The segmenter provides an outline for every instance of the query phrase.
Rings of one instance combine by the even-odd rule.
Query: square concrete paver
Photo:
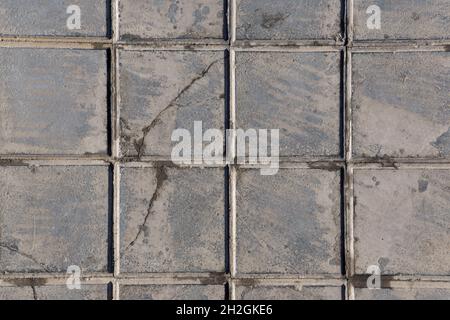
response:
[[[0,3],[0,35],[5,36],[65,36],[76,37],[80,36],[89,37],[104,37],[109,36],[110,24],[110,7],[111,5],[109,0],[36,0],[32,1],[28,0],[2,0]],[[79,7],[80,11],[80,29],[69,29],[67,21],[72,17],[74,11],[68,10],[71,5],[75,5]]]
[[[75,289],[70,291],[65,285],[33,285],[33,282],[29,285],[25,284],[25,281],[19,280],[15,287],[0,287],[0,300],[108,300],[108,285],[88,285],[82,284],[80,290]]]
[[[237,265],[238,273],[264,273],[314,275],[325,274],[337,274],[341,272],[340,190],[341,176],[340,171],[328,171],[301,169],[281,169],[275,176],[261,176],[259,170],[246,169],[239,169],[237,176]]]
[[[355,291],[355,299],[358,300],[450,300],[450,289],[430,288],[421,288],[413,289],[415,288],[401,289],[398,288],[394,289],[376,289],[372,290],[366,289],[360,289],[356,288]]]
[[[0,273],[10,273],[53,272],[66,273],[68,267],[72,265],[79,266],[83,272],[108,272],[109,242],[110,200],[109,196],[110,170],[107,166],[0,166],[0,244]]]
[[[415,39],[424,40],[435,40],[450,39],[450,2],[447,0],[421,0],[417,1],[405,0],[354,0],[354,36],[355,40],[411,40]],[[375,13],[371,10],[367,13],[369,7],[374,5],[378,6],[380,10],[380,29],[368,29],[367,22]]]
[[[433,275],[450,275],[450,216],[448,210],[450,206],[450,170],[414,169],[391,170],[387,169],[381,170],[359,169],[354,172],[355,213],[354,223],[356,273],[364,274],[369,266],[376,265],[380,267],[382,274]]]
[[[108,152],[108,137],[107,126],[108,116],[107,93],[107,51],[97,50],[39,49],[23,48],[0,48],[0,72],[2,80],[0,84],[0,154],[31,155],[71,155],[104,154]]]
[[[120,299],[123,300],[223,300],[225,297],[225,287],[220,285],[122,285],[120,288]]]
[[[353,94],[352,101],[353,123],[353,156],[358,157],[443,158],[450,157],[450,97],[448,89],[450,85],[450,52],[405,52],[403,53],[359,53],[353,54],[353,71],[352,82]]]
[[[169,157],[175,144],[171,142],[172,133],[176,129],[185,129],[190,131],[193,137],[194,121],[202,121],[203,131],[211,128],[224,130],[225,122],[225,80],[224,71],[225,56],[223,51],[210,52],[198,51],[120,51],[120,110],[121,152],[123,156],[162,156]]]
[[[225,189],[224,170],[216,168],[204,169],[195,168],[189,169],[183,169],[168,167],[156,168],[121,168],[121,232],[120,248],[121,262],[121,273],[167,272],[223,272],[225,268],[225,210],[224,199]]]
[[[291,285],[281,286],[265,286],[259,285],[257,286],[237,286],[236,291],[236,296],[238,300],[342,300],[342,287],[310,286]]]
[[[275,1],[269,0],[237,0],[237,39],[242,40],[342,40],[342,17],[343,9],[341,0],[279,0]]]
[[[222,0],[119,0],[120,39],[126,41],[156,39],[224,39],[227,34],[227,29],[225,12],[227,8],[225,7],[226,1]]]
[[[341,78],[340,74],[341,66],[341,54],[337,52],[292,53],[266,52],[238,52],[236,58],[236,86],[237,96],[236,109],[237,127],[245,130],[252,129],[280,129],[280,156],[313,156],[336,157],[340,155],[341,147]]]

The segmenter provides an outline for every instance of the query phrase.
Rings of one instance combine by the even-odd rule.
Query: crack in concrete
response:
[[[168,110],[178,105],[176,103],[181,96],[182,96],[197,82],[206,76],[209,72],[212,67],[223,59],[218,59],[209,64],[200,74],[190,81],[188,85],[187,85],[170,101],[168,105],[161,110],[152,121],[150,124],[142,129],[143,134],[141,138],[134,141],[134,146],[138,154],[138,158],[142,157],[145,150],[145,139],[150,131],[161,121],[160,119],[161,115],[165,113]]]
[[[143,222],[139,226],[138,231],[135,237],[134,236],[134,240],[129,243],[125,250],[125,252],[131,248],[135,243],[144,230],[145,227],[150,216],[151,215],[154,204],[159,196],[161,188],[165,180],[167,180],[167,174],[165,168],[166,167],[160,166],[155,169],[157,169],[156,176],[156,186],[151,198],[148,206],[146,215]]]
[[[3,248],[15,253],[30,260],[41,267],[44,270],[48,272],[51,272],[51,270],[44,264],[35,259],[33,256],[19,251],[19,249],[11,246],[4,243],[0,243],[0,248]]]

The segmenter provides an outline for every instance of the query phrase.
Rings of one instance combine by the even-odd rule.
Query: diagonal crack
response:
[[[19,251],[18,248],[16,248],[10,245],[4,243],[0,243],[0,248],[3,248],[15,253],[30,260],[41,267],[43,269],[48,272],[51,272],[51,270],[44,264],[36,260],[33,256]]]
[[[168,110],[176,106],[178,99],[182,96],[197,82],[206,76],[212,67],[223,59],[218,59],[209,64],[201,73],[191,80],[189,84],[184,87],[169,103],[169,104],[160,111],[148,126],[144,127],[142,130],[143,134],[140,139],[135,139],[134,144],[136,150],[138,154],[138,158],[141,158],[145,150],[145,139],[150,131],[161,121],[160,119],[161,115],[165,113]]]
[[[157,169],[156,176],[156,187],[153,193],[148,206],[146,215],[141,225],[139,225],[139,228],[134,240],[129,243],[125,250],[126,251],[133,246],[139,237],[142,233],[152,212],[153,207],[160,193],[161,188],[165,180],[167,180],[167,174],[165,168],[162,166],[160,166],[155,169]]]

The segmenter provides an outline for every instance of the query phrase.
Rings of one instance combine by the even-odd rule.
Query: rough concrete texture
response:
[[[110,0],[39,0],[2,0],[0,3],[0,36],[68,36],[75,37],[79,36],[98,37],[105,37],[109,35],[110,7]],[[81,29],[70,30],[67,25],[67,20],[72,15],[67,13],[68,6],[76,5],[80,8],[81,14]]]
[[[89,285],[83,284],[80,290],[70,290],[64,285],[25,285],[19,284],[19,286],[11,287],[13,286],[4,287],[0,287],[0,300],[106,300],[109,298],[107,285]]]
[[[120,232],[121,272],[126,273],[161,272],[223,272],[225,268],[225,243],[224,170],[219,168],[203,169],[181,169],[161,166],[157,168],[121,168],[121,217]]]
[[[340,274],[341,268],[340,195],[340,184],[341,176],[339,171],[304,170],[300,169],[281,169],[276,176],[261,176],[258,170],[239,169],[237,177],[237,268],[239,273],[260,273],[314,275],[325,274]]]
[[[279,0],[275,1],[269,0],[237,0],[237,27],[236,34],[238,40],[301,40],[305,39],[324,40],[340,40],[343,38],[341,25],[342,9],[342,0]]]
[[[66,273],[67,268],[72,265],[77,265],[85,272],[108,272],[110,203],[109,194],[110,173],[108,166],[52,166],[32,167],[16,166],[0,167],[0,237],[0,273],[10,273],[53,272]]]
[[[286,286],[253,286],[249,287],[245,286],[238,286],[236,289],[236,295],[238,300],[341,300],[343,291],[341,287],[330,287],[312,286],[288,285]]]
[[[226,20],[224,13],[226,9],[224,0],[119,0],[120,24],[120,36],[121,40],[129,41],[151,39],[223,39],[226,37],[225,26]]]
[[[340,52],[314,53],[238,52],[236,58],[237,100],[236,104],[237,120],[237,127],[244,129],[280,129],[280,156],[329,156],[339,157],[341,148],[340,144],[341,102],[340,96],[341,84],[340,72],[341,64]]]
[[[120,290],[120,294],[121,300],[223,300],[225,297],[225,287],[218,285],[121,285]]]
[[[361,169],[354,172],[355,203],[355,220],[354,224],[356,273],[365,273],[369,265],[379,265],[381,270],[382,274],[431,275],[450,275],[450,257],[449,253],[450,243],[450,217],[448,210],[450,203],[450,170],[414,169],[393,170],[389,169],[381,170],[367,170]]]
[[[445,0],[354,0],[354,24],[355,40],[391,40],[422,39],[431,40],[450,39],[450,2]],[[367,14],[367,9],[373,5],[377,5],[381,10],[381,29],[371,29],[367,28],[367,20],[373,14]]]
[[[394,289],[378,289],[374,290],[364,289],[355,289],[355,296],[357,300],[450,300],[450,289],[431,288],[405,289],[401,289],[398,288]]]
[[[450,96],[448,90],[450,86],[450,52],[406,52],[404,53],[361,53],[353,54],[352,102],[353,120],[353,155],[359,157],[399,157],[448,158],[450,154]]]
[[[59,155],[106,154],[108,150],[107,139],[107,64],[106,51],[98,50],[35,49],[25,48],[0,48],[0,72],[2,80],[0,84],[0,154]]]
[[[190,131],[193,137],[194,121],[202,121],[204,131],[210,128],[224,129],[225,121],[225,84],[224,67],[225,59],[224,52],[158,51],[120,51],[120,116],[121,151],[123,156],[163,156],[170,157],[174,145],[171,141],[172,132],[176,129],[186,129]]]

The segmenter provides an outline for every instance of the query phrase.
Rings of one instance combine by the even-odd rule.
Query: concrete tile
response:
[[[107,285],[84,285],[82,284],[81,290],[70,290],[64,285],[23,286],[9,287],[0,287],[0,300],[108,300],[108,290]]]
[[[174,145],[171,141],[172,132],[176,129],[186,129],[193,133],[194,121],[202,121],[204,131],[210,128],[224,130],[225,118],[225,99],[224,52],[160,51],[143,52],[135,51],[120,51],[120,90],[121,152],[123,156],[135,156],[139,155],[154,156],[170,156]]]
[[[278,286],[236,286],[236,296],[238,300],[342,300],[342,287],[308,286],[298,286],[294,285]]]
[[[376,289],[378,290],[361,289],[355,288],[355,296],[356,300],[450,300],[450,290],[448,289],[431,288],[409,289]]]
[[[122,285],[120,288],[120,299],[123,300],[225,300],[225,287],[220,285]]]
[[[424,0],[420,1],[402,0],[354,0],[354,38],[357,40],[403,40],[420,39],[433,40],[450,39],[450,31],[449,27],[450,17],[450,2],[447,0]],[[380,8],[381,16],[381,29],[369,29],[367,26],[367,21],[373,14],[367,14],[368,7],[376,4]]]
[[[243,40],[342,40],[341,16],[342,17],[342,0],[279,0],[275,1],[269,0],[237,0],[237,39]]]
[[[85,272],[106,272],[108,264],[108,235],[110,214],[109,183],[110,172],[108,166],[50,166],[30,167],[18,166],[0,166],[0,233],[0,272],[5,273],[57,272],[66,273],[68,266],[77,265]]]
[[[151,39],[224,39],[227,33],[225,26],[226,21],[225,14],[225,0],[149,0],[119,0],[120,22],[120,36],[121,40],[129,41]]]
[[[103,37],[109,36],[110,22],[110,1],[108,0],[44,0],[33,1],[25,0],[2,0],[0,3],[0,35],[5,36],[40,36]],[[76,5],[80,8],[81,20],[81,25],[79,30],[70,30],[67,25],[67,20],[73,15],[67,13],[67,8],[72,5]]]
[[[2,78],[0,85],[0,154],[31,155],[67,155],[106,154],[108,150],[107,141],[107,125],[108,117],[107,94],[107,51],[93,50],[44,49],[14,48],[0,48],[0,71]]]
[[[353,93],[352,101],[353,119],[353,156],[358,157],[399,157],[448,158],[450,154],[450,98],[448,91],[450,84],[450,52],[408,52],[406,53],[361,53],[353,55],[353,77],[352,81]]]
[[[225,267],[225,253],[224,170],[219,168],[201,169],[196,168],[188,169],[182,169],[170,167],[160,167],[156,168],[121,168],[121,241],[120,245],[121,263],[121,272],[126,273],[165,272],[223,272]]]
[[[450,257],[448,249],[450,245],[450,217],[448,210],[450,203],[450,170],[414,169],[392,170],[365,170],[359,169],[354,171],[355,213],[354,223],[356,272],[360,274],[365,273],[369,265],[379,265],[383,274],[436,275],[450,275]]]
[[[236,57],[237,63],[236,79],[237,83],[237,127],[244,129],[280,129],[280,156],[340,156],[340,113],[341,103],[340,52],[320,53],[239,52]]]
[[[341,274],[341,258],[340,205],[340,172],[315,170],[295,169],[281,169],[276,176],[261,176],[258,170],[249,170],[239,169],[237,177],[237,263],[239,273],[263,273],[286,274],[314,275],[327,274]]]

